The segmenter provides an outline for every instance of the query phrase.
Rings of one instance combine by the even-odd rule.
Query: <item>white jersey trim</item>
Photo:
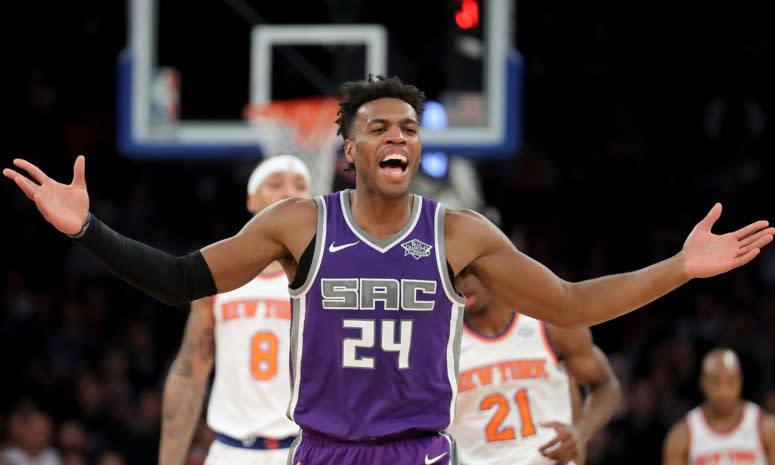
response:
[[[294,414],[299,395],[303,346],[303,333],[305,325],[306,307],[306,294],[316,278],[322,263],[327,231],[327,212],[324,197],[316,197],[318,212],[316,230],[316,242],[313,256],[305,283],[297,289],[289,289],[292,309],[291,344],[291,362],[293,370],[293,383],[291,387],[291,397],[288,404],[287,417],[295,422]]]
[[[444,224],[446,208],[441,204],[437,202],[434,218],[435,241],[437,266],[440,279],[447,297],[451,302],[460,306],[465,306],[465,298],[455,291],[454,285],[451,281],[446,265],[446,258],[444,228]]]
[[[291,299],[293,320],[291,340],[293,375],[293,382],[287,414],[288,418],[295,422],[294,413],[298,401],[300,385],[303,341],[303,333],[306,308],[306,295],[299,297],[295,297]]]
[[[342,215],[351,231],[361,240],[372,248],[383,254],[389,250],[410,234],[415,228],[421,215],[422,207],[422,197],[413,194],[413,205],[410,218],[407,223],[397,235],[381,242],[382,246],[375,243],[376,239],[370,237],[370,235],[357,224],[352,217],[349,199],[349,194],[350,190],[342,190],[339,195]]]
[[[306,293],[308,291],[315,279],[319,270],[326,241],[327,221],[327,214],[325,200],[321,197],[315,197],[314,199],[317,204],[318,211],[316,229],[316,242],[313,255],[312,262],[305,281],[298,289],[293,289],[289,287],[289,296],[296,297]]]
[[[295,465],[293,462],[296,453],[298,449],[301,444],[303,433],[303,431],[299,431],[299,433],[297,437],[292,444],[289,450],[288,457],[286,463],[288,465]]]
[[[440,434],[447,440],[449,445],[450,451],[449,465],[460,465],[457,452],[456,442],[454,438],[451,434],[446,431],[442,431]]]
[[[462,334],[463,319],[461,315],[464,310],[465,299],[455,291],[446,266],[446,259],[444,237],[444,217],[446,208],[437,202],[434,218],[434,245],[436,249],[436,256],[437,272],[446,296],[451,303],[450,314],[450,332],[447,347],[447,371],[452,393],[450,408],[450,421],[447,427],[451,426],[456,414],[459,368],[459,356]]]
[[[450,407],[450,420],[447,429],[455,419],[458,385],[459,355],[462,332],[461,308],[453,304],[450,311],[451,315],[450,320],[450,332],[447,347],[447,370],[452,392]]]

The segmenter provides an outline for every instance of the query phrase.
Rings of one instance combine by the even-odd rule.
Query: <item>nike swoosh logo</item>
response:
[[[355,242],[338,246],[335,246],[333,241],[330,245],[329,248],[329,252],[334,253],[351,246],[353,246],[359,243],[361,241],[357,241]]]
[[[447,454],[447,452],[442,453],[442,454],[435,457],[431,459],[429,459],[427,453],[425,456],[425,465],[429,465],[433,464],[439,460]]]

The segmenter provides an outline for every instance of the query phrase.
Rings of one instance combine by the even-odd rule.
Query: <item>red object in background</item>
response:
[[[455,21],[458,26],[463,29],[469,29],[479,25],[479,6],[477,0],[463,0],[460,10],[455,12]]]

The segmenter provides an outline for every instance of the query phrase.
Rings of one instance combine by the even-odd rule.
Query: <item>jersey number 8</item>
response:
[[[272,379],[277,373],[278,338],[274,333],[267,331],[257,332],[252,338],[250,346],[251,348],[250,367],[251,373],[254,379],[262,381],[266,381]]]

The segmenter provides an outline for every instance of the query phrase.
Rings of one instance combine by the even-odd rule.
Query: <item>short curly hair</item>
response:
[[[405,84],[396,76],[390,77],[369,74],[368,80],[346,82],[340,88],[341,100],[339,104],[338,117],[335,123],[339,126],[337,133],[345,139],[349,138],[357,111],[364,103],[383,98],[393,98],[403,100],[411,106],[419,117],[421,117],[425,106],[425,94],[413,85]],[[351,163],[346,170],[351,170],[355,168]]]

